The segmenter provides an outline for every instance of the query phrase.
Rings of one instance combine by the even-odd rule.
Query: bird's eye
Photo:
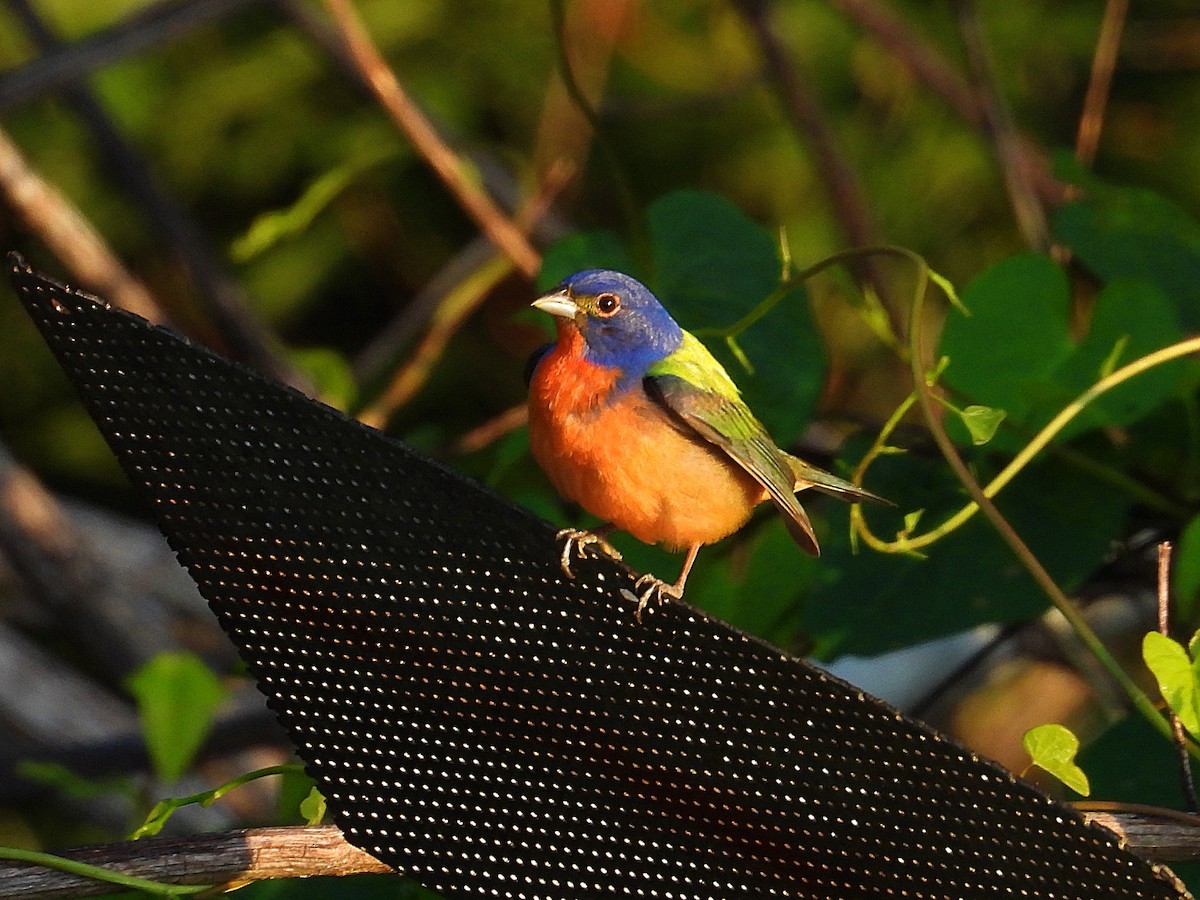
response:
[[[604,293],[597,296],[596,301],[596,309],[599,315],[606,317],[614,315],[620,308],[620,300],[615,294],[609,293]]]

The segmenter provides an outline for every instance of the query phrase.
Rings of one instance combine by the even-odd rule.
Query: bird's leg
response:
[[[607,539],[607,535],[615,529],[613,523],[606,523],[591,531],[568,528],[560,530],[555,539],[564,541],[561,559],[561,567],[565,575],[569,578],[575,577],[571,567],[571,558],[573,554],[580,559],[604,555],[619,562],[623,556]]]
[[[641,590],[636,611],[636,619],[640,622],[643,610],[652,602],[665,603],[667,598],[678,599],[682,597],[687,578],[698,554],[701,544],[697,543],[690,547],[678,580],[672,585],[664,582],[650,574],[643,575],[635,583],[635,590]]]

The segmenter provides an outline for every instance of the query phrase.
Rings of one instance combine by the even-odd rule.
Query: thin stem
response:
[[[15,143],[0,128],[0,193],[21,218],[27,227],[38,236],[70,271],[73,278],[119,306],[155,323],[164,323],[169,319],[143,283],[127,270],[101,236],[70,201],[32,169]]]
[[[201,893],[210,889],[212,885],[190,885],[166,884],[118,872],[64,857],[42,852],[0,847],[0,859],[26,863],[109,884],[161,897],[171,897]]]
[[[1092,402],[1114,387],[1151,368],[1193,353],[1200,353],[1200,337],[1185,340],[1153,352],[1126,365],[1092,385],[1066,406],[1045,426],[1034,437],[980,493],[987,498],[993,498],[1052,441],[1063,428]],[[886,551],[916,551],[930,545],[967,522],[980,508],[977,502],[970,502],[934,529],[915,537],[904,537],[893,542],[881,541],[864,528],[859,535],[873,548]],[[890,429],[884,428],[858,468],[856,478],[860,477],[867,465],[883,451]],[[900,404],[906,411],[913,401],[911,396]]]
[[[1182,789],[1190,812],[1195,813],[1200,811],[1200,801],[1197,797],[1196,786],[1188,751],[1188,744],[1181,718],[1171,709],[1169,715],[1176,748]],[[1157,582],[1158,624],[1160,633],[1167,637],[1169,632],[1169,610],[1170,586],[1169,575],[1172,549],[1172,544],[1166,540],[1158,544],[1157,563]]]
[[[923,268],[918,275],[918,283],[910,315],[910,366],[919,404],[934,442],[962,484],[1022,565],[1073,629],[1081,642],[1120,687],[1137,710],[1168,740],[1174,740],[1171,726],[1149,698],[1110,653],[1072,601],[1067,597],[976,481],[941,424],[929,382],[922,368],[920,314],[928,281],[927,271]],[[1104,391],[1096,389],[1119,373],[1114,373],[1081,395],[1084,405]],[[1145,357],[1119,371],[1134,369],[1141,371],[1154,364]],[[1061,413],[1054,421],[1060,429],[1070,417]],[[1188,750],[1194,755],[1200,755],[1200,749],[1191,744]],[[1195,339],[1194,344],[1200,350],[1200,339]]]
[[[1098,147],[1122,34],[1129,4],[1128,0],[1108,0],[1102,20],[1078,128],[1075,152],[1078,161],[1090,166],[1094,161]]]
[[[526,277],[533,278],[541,266],[541,256],[514,221],[466,175],[462,161],[440,136],[430,121],[409,96],[380,54],[350,0],[324,0],[331,16],[364,80],[382,106],[466,212],[495,245]]]

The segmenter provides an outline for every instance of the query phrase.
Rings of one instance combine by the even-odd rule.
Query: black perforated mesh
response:
[[[131,478],[157,511],[163,530],[249,665],[351,841],[450,897],[560,898],[602,895],[673,898],[808,897],[1177,897],[1183,888],[1067,809],[857,690],[678,603],[652,612],[639,624],[620,588],[632,585],[628,571],[606,561],[585,563],[576,582],[561,577],[553,531],[544,523],[378,433],[169,333],[35,275],[14,257],[12,275],[23,299]]]

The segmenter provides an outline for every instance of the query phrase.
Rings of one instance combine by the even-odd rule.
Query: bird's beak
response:
[[[579,312],[579,307],[568,295],[566,290],[558,290],[540,297],[531,304],[533,307],[557,317],[567,319],[574,319]]]

